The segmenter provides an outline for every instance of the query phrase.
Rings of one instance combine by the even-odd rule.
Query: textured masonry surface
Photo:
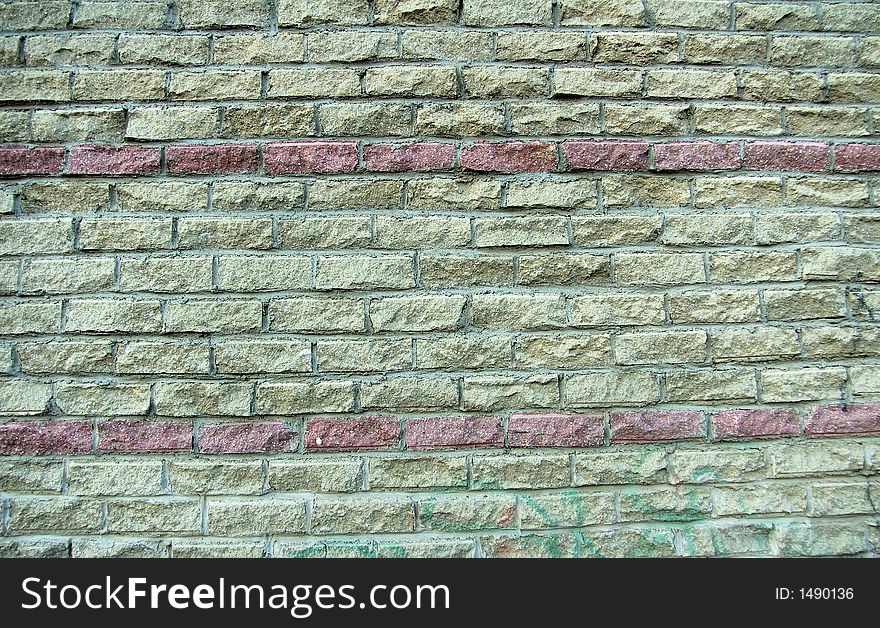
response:
[[[880,202],[880,4],[866,1],[590,0],[240,0],[12,1],[0,1],[0,556],[599,556],[878,555],[880,549]]]

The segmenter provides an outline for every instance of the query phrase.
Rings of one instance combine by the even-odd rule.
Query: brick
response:
[[[395,496],[382,499],[358,497],[335,497],[327,496],[316,499],[312,514],[312,530],[314,534],[375,534],[412,532],[415,528],[415,516],[413,504],[409,499],[402,496]]]
[[[285,426],[279,422],[262,422],[258,423],[220,424],[203,424],[198,431],[198,450],[203,453],[253,453],[290,451],[296,448],[297,444],[296,440],[297,432]]]
[[[428,530],[439,531],[486,530],[511,528],[515,526],[516,512],[516,502],[512,495],[484,495],[453,495],[426,497],[418,502],[419,518],[422,527]]]
[[[454,97],[458,94],[455,67],[437,66],[387,65],[382,67],[367,68],[364,74],[363,83],[365,95],[372,97],[404,96],[409,97]]]
[[[876,435],[880,430],[880,408],[875,404],[851,404],[852,405],[822,406],[814,408],[804,420],[804,431],[807,436],[823,436],[857,434],[864,435]]]
[[[207,146],[194,145],[180,146],[171,146],[166,149],[166,163],[169,172],[173,174],[219,174],[252,173],[256,171],[258,158],[256,145],[219,144]]]
[[[399,144],[371,144],[364,147],[364,165],[369,170],[379,172],[423,171],[445,170],[452,167],[455,155],[455,146],[450,143],[423,143]]]
[[[834,149],[835,161],[835,170],[841,172],[867,172],[880,170],[880,145],[870,144],[863,144],[849,143],[849,144],[837,144]]]
[[[778,170],[808,172],[819,172],[826,171],[830,165],[829,152],[829,146],[823,143],[813,142],[750,142],[745,144],[745,157],[744,164],[747,169],[764,170]]]
[[[467,484],[467,465],[465,457],[426,457],[420,456],[416,458],[372,458],[369,463],[370,490],[436,488],[465,488]]]
[[[787,409],[777,409],[773,410],[732,410],[720,412],[712,416],[712,432],[714,441],[737,440],[748,440],[758,438],[768,438],[784,436],[796,436],[800,434],[800,426],[795,412]]]
[[[475,456],[473,460],[473,487],[479,489],[512,489],[527,488],[532,489],[565,487],[570,485],[568,455],[529,456],[509,455],[498,455],[496,456]]]
[[[604,444],[604,426],[602,414],[580,415],[550,414],[514,414],[509,417],[508,428],[508,444],[512,447],[582,447]]]
[[[704,418],[702,412],[692,411],[663,411],[659,412],[643,412],[611,413],[611,443],[638,443],[674,440],[683,440],[702,439],[705,434]]]
[[[764,452],[759,449],[738,449],[710,450],[682,449],[670,453],[669,460],[670,484],[710,484],[720,482],[748,482],[766,478],[768,470]]]
[[[282,491],[311,491],[325,493],[349,493],[361,490],[364,482],[363,474],[364,466],[359,459],[346,459],[324,459],[313,461],[308,460],[302,461],[273,460],[269,462],[268,483],[272,489]]]
[[[357,164],[357,152],[355,143],[309,142],[288,142],[268,145],[264,151],[266,167],[271,174],[299,173],[320,173],[349,172],[353,170]]]
[[[425,450],[488,447],[501,447],[504,443],[503,430],[500,419],[475,417],[454,417],[452,418],[419,418],[409,419],[405,424],[405,445],[408,450]]]
[[[357,0],[353,2],[346,2],[339,0],[321,0],[317,2],[308,2],[304,0],[280,0],[278,8],[278,20],[280,26],[296,26],[320,24],[366,25],[368,18],[368,5],[366,0]]]
[[[762,388],[761,399],[765,402],[781,402],[808,401],[824,399],[838,399],[842,397],[846,378],[846,373],[844,369],[837,367],[810,367],[797,370],[777,369],[767,369],[761,373]]]
[[[530,496],[522,501],[522,528],[535,530],[556,528],[581,527],[586,525],[607,524],[614,523],[614,493],[603,493],[566,491],[559,494]]]
[[[636,489],[627,489],[620,495],[620,521],[668,521],[679,522],[705,518],[712,510],[712,498],[710,493],[702,488],[684,487],[667,488]]]
[[[251,402],[253,386],[247,382],[195,382],[175,381],[156,383],[154,392],[156,412],[159,416],[186,417],[208,416],[251,416]]]
[[[389,378],[373,382],[366,382],[361,385],[361,401],[364,409],[373,410],[425,411],[450,409],[458,405],[458,392],[454,380],[450,378],[417,376]]]
[[[554,170],[556,166],[556,150],[554,145],[540,142],[515,142],[497,143],[481,142],[462,148],[461,159],[461,164],[464,169],[482,172],[541,172]]]
[[[257,413],[283,415],[317,413],[348,412],[353,410],[354,402],[354,382],[324,380],[316,382],[282,382],[257,384]]]
[[[311,419],[306,422],[305,445],[306,450],[325,451],[349,451],[393,449],[397,447],[400,436],[400,424],[398,420],[390,417],[368,417],[363,419]]]
[[[7,493],[60,493],[62,483],[63,463],[59,461],[44,461],[31,459],[26,465],[15,460],[0,461],[0,489]]]
[[[55,390],[55,402],[62,413],[73,415],[146,415],[150,404],[150,393],[149,386],[144,384],[100,383],[58,383]]]
[[[70,149],[69,161],[67,170],[70,174],[93,175],[137,175],[158,174],[160,169],[160,150],[156,149],[128,146],[116,148],[105,146],[75,146]]]
[[[162,462],[157,460],[147,462],[120,460],[104,462],[90,460],[88,461],[68,461],[68,493],[72,495],[93,496],[129,496],[158,495],[162,493]]]
[[[305,531],[306,519],[306,502],[300,497],[266,497],[262,498],[218,498],[207,501],[207,526],[210,533],[229,536],[239,536],[257,533],[264,534],[277,531],[282,534],[301,534]]]
[[[92,438],[93,430],[91,421],[73,420],[54,420],[50,421],[19,421],[0,424],[0,454],[7,455],[81,454],[90,452],[92,448]]]
[[[624,406],[642,406],[658,402],[660,397],[659,383],[656,375],[648,372],[631,370],[616,372],[591,372],[567,375],[565,379],[565,397],[566,407]]]
[[[63,166],[64,156],[64,149],[60,148],[40,147],[33,148],[17,147],[5,147],[0,150],[0,176],[16,176],[55,175],[60,174]]]
[[[193,431],[192,424],[187,422],[117,421],[108,421],[98,423],[98,450],[109,452],[137,452],[148,451],[163,452],[192,451],[193,445]]]
[[[603,170],[628,171],[647,170],[648,144],[643,142],[583,141],[567,141],[562,144],[564,155],[570,169],[575,170]]]
[[[729,143],[725,144],[709,142],[679,142],[675,143],[658,144],[654,146],[655,168],[659,170],[733,170],[740,168],[739,148],[735,143]]]

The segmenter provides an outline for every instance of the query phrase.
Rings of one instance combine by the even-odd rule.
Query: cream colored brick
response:
[[[250,416],[251,410],[252,384],[244,382],[193,382],[178,381],[174,382],[160,382],[155,385],[155,398],[156,412],[159,416],[184,417],[208,415],[215,416]]]
[[[559,404],[559,391],[558,380],[555,375],[528,375],[512,377],[490,376],[463,377],[463,406],[465,410],[488,411],[512,407],[520,409],[539,408],[556,408]]]

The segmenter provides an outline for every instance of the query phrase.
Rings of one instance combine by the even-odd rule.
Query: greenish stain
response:
[[[716,469],[710,466],[703,465],[695,468],[691,474],[691,481],[703,483],[706,482],[719,481],[721,478]]]

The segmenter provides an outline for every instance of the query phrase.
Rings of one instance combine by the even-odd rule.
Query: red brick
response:
[[[835,146],[835,171],[842,172],[853,172],[880,171],[880,144],[871,144],[850,143]]]
[[[168,172],[174,174],[219,174],[252,173],[256,172],[258,164],[258,150],[256,145],[218,144],[216,145],[196,145],[170,146],[166,148],[166,161]]]
[[[600,445],[604,444],[604,423],[602,414],[514,414],[509,417],[508,432],[508,445],[512,447],[579,447]]]
[[[880,435],[880,403],[865,403],[863,404],[846,404],[815,407],[805,421],[804,427],[806,436],[863,435]]]
[[[801,172],[822,172],[828,169],[830,162],[830,148],[828,144],[820,142],[786,142],[759,141],[747,143],[745,149],[745,168],[755,170],[794,171]]]
[[[34,148],[20,147],[0,147],[0,176],[56,175],[61,173],[64,161],[64,149],[60,147],[38,147]]]
[[[35,455],[58,454],[79,454],[91,452],[93,440],[92,424],[88,421],[25,421],[0,424],[0,455]]]
[[[156,174],[160,172],[160,150],[156,148],[149,148],[137,146],[123,146],[118,148],[110,146],[92,145],[81,145],[71,147],[68,168],[68,173],[82,175],[137,175]]]
[[[408,450],[427,450],[449,448],[491,447],[503,447],[503,427],[500,417],[442,417],[440,418],[421,418],[408,420],[405,429],[405,442]]]
[[[367,170],[378,172],[429,171],[448,169],[453,166],[455,154],[455,148],[454,144],[432,142],[422,143],[390,144],[371,144],[364,148],[364,162]]]
[[[305,436],[305,449],[316,451],[351,451],[392,449],[397,447],[400,436],[400,424],[398,419],[390,417],[367,417],[359,419],[315,419],[307,421]]]
[[[724,411],[714,415],[712,420],[714,430],[713,437],[714,441],[737,440],[744,440],[773,437],[796,436],[800,434],[800,426],[795,411],[788,409],[774,409],[770,410],[734,410]]]
[[[703,438],[705,433],[703,413],[695,411],[662,411],[658,412],[624,412],[611,414],[611,443],[645,443],[652,442],[697,439]]]
[[[461,165],[464,169],[483,172],[543,172],[555,170],[557,163],[556,147],[553,143],[539,142],[510,141],[512,142],[478,142],[470,146],[463,147],[461,153]]]
[[[354,171],[358,163],[357,146],[356,142],[288,142],[269,144],[264,149],[264,161],[268,172],[272,174],[338,173],[345,173]]]
[[[98,424],[98,451],[129,452],[152,451],[158,452],[191,451],[192,447],[193,428],[191,423],[177,422],[122,421],[111,421]]]
[[[198,451],[204,453],[254,453],[290,451],[296,449],[298,431],[284,426],[283,422],[251,422],[249,423],[219,424],[203,424],[198,430]]]
[[[648,143],[639,141],[565,141],[562,146],[570,170],[632,171],[638,171],[647,170]]]
[[[735,143],[719,143],[703,141],[699,142],[677,142],[654,145],[655,170],[732,170],[740,168],[739,146]]]

